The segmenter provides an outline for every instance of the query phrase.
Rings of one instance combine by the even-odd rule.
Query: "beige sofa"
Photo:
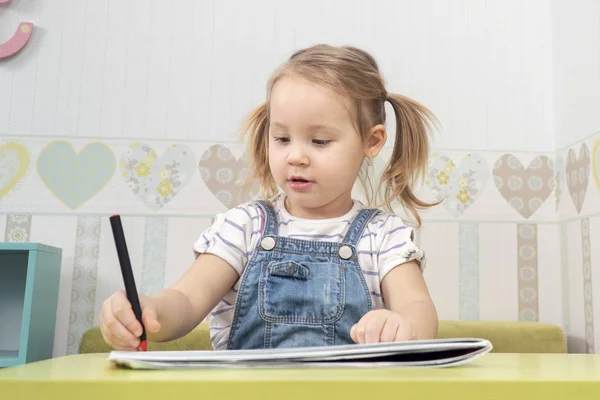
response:
[[[490,340],[494,347],[493,352],[504,353],[567,353],[566,337],[561,328],[555,325],[533,322],[499,321],[439,321],[438,338],[452,338],[471,337],[482,338]],[[156,343],[149,343],[148,350],[212,350],[207,324],[203,323],[187,335],[179,339],[168,342]],[[112,349],[104,342],[98,327],[94,327],[85,332],[79,345],[79,353],[91,353],[108,352]]]

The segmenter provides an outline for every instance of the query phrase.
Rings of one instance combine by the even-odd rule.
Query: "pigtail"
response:
[[[434,205],[421,200],[413,193],[413,185],[419,178],[425,175],[428,167],[429,145],[428,132],[436,118],[429,109],[417,102],[403,95],[389,93],[387,99],[394,110],[396,122],[396,137],[391,159],[381,177],[381,185],[385,185],[385,200],[384,204],[391,212],[393,200],[398,200],[403,207],[412,213],[420,227],[421,221],[417,210],[427,208]]]
[[[263,103],[252,111],[247,118],[243,126],[242,135],[249,140],[247,141],[249,172],[245,185],[245,191],[247,191],[251,185],[257,181],[260,183],[260,187],[263,199],[268,200],[276,191],[276,184],[270,171],[268,156],[268,135],[269,123],[267,105]]]

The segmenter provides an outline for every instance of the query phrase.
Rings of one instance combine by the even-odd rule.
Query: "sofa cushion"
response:
[[[494,345],[492,352],[503,353],[567,353],[566,338],[561,328],[555,325],[533,322],[493,321],[439,321],[438,338],[460,338],[471,337],[487,339]],[[149,342],[148,350],[156,351],[167,350],[212,350],[207,323],[202,323],[186,336],[169,342]],[[101,353],[111,351],[111,347],[104,342],[98,327],[93,327],[83,334],[79,348],[79,353]]]
[[[503,353],[567,353],[566,337],[562,329],[555,325],[536,322],[498,321],[439,321],[438,338],[453,338],[468,337],[483,338],[489,340],[494,347],[492,352]]]
[[[208,328],[208,324],[202,323],[195,329],[185,336],[168,342],[148,342],[148,351],[179,350],[212,350],[212,345],[210,339]],[[109,352],[113,349],[103,340],[99,327],[93,327],[84,333],[81,340],[78,351],[80,354],[87,353],[100,353]]]

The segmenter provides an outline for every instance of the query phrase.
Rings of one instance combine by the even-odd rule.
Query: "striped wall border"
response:
[[[73,273],[68,333],[67,342],[67,354],[76,354],[83,333],[94,325],[94,312],[97,278],[97,272],[99,257],[99,250],[101,227],[101,218],[93,216],[78,216]]]
[[[569,261],[568,238],[568,224],[565,222],[561,222],[559,226],[559,234],[561,246],[561,278],[562,300],[562,325],[564,330],[567,335],[571,333],[570,322],[570,291],[569,286],[570,282],[569,275]]]
[[[533,224],[517,224],[517,245],[518,291],[519,298],[518,305],[518,313],[520,321],[538,321],[539,317],[538,275],[537,235],[537,225]]]
[[[31,224],[31,214],[9,214],[6,218],[6,222],[4,240],[6,242],[29,242],[30,238]]]
[[[479,320],[479,225],[476,223],[465,222],[459,224],[459,320]]]
[[[146,218],[145,233],[143,251],[142,278],[140,292],[144,294],[150,295],[164,288],[164,281],[167,247],[168,217],[158,217],[150,217]]]
[[[586,353],[594,353],[594,332],[593,309],[593,292],[592,281],[591,258],[590,229],[589,220],[587,217],[581,221],[582,237],[582,255],[583,277],[584,312],[585,320],[585,331]]]
[[[80,215],[77,221],[76,249],[73,273],[67,348],[68,354],[76,353],[82,334],[94,324],[94,304],[100,235],[101,216]],[[538,236],[536,223],[517,223],[518,312],[519,320],[526,321],[539,321],[538,274]],[[459,222],[459,319],[474,320],[479,319],[479,222]],[[150,294],[163,288],[166,263],[168,224],[169,216],[156,216],[146,218],[143,256],[142,283],[141,291]],[[589,217],[581,217],[581,235],[585,332],[586,352],[595,353],[593,310],[593,287],[592,282],[590,224]],[[561,249],[562,321],[566,333],[570,333],[570,312],[571,296],[578,296],[569,290],[569,253],[567,244],[568,232],[568,221],[558,222],[560,241],[563,245]],[[5,242],[30,242],[32,214],[7,214],[4,235]],[[420,244],[421,229],[415,227],[415,243]]]

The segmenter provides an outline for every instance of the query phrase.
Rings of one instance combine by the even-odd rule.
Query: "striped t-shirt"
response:
[[[380,287],[380,282],[391,269],[400,264],[416,259],[423,270],[425,262],[424,252],[414,244],[414,230],[405,224],[401,218],[393,214],[380,213],[368,223],[357,245],[359,262],[371,294],[374,309],[384,308]],[[241,275],[261,236],[262,214],[255,202],[248,202],[216,216],[214,223],[202,233],[194,245],[194,252],[199,253],[211,253],[220,257],[226,261]],[[289,214],[284,205],[285,195],[279,194],[271,200],[277,215],[279,235],[298,239],[322,241],[341,242],[356,213],[364,206],[355,199],[352,209],[343,216],[329,219],[306,219],[295,217]],[[234,286],[211,312],[209,318],[211,341],[215,350],[225,349],[228,339],[236,301],[237,292],[241,279]]]

